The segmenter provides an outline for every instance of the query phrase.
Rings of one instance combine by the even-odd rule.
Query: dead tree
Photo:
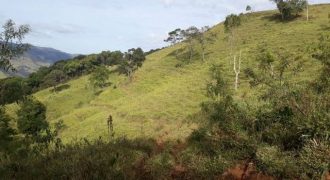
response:
[[[242,51],[241,50],[239,55],[238,62],[238,67],[236,66],[237,64],[236,59],[237,59],[235,54],[234,56],[233,63],[233,67],[235,74],[235,88],[236,92],[238,90],[239,74],[240,74],[241,62]]]

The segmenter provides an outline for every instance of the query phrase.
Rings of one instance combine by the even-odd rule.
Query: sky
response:
[[[29,24],[32,30],[24,41],[37,46],[50,47],[66,52],[74,54],[84,54],[97,53],[106,50],[118,50],[125,51],[130,48],[136,47],[140,47],[146,50],[162,47],[167,45],[163,41],[166,37],[168,32],[176,28],[187,28],[191,26],[201,27],[206,25],[211,26],[218,24],[230,13],[238,13],[243,12],[248,4],[256,11],[272,9],[276,9],[276,5],[268,0],[0,0],[0,23],[3,24],[6,20],[10,19],[14,20],[17,24]],[[310,3],[330,3],[330,0],[310,0]]]

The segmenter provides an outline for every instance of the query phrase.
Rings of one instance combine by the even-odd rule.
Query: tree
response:
[[[233,33],[233,30],[239,26],[241,25],[241,18],[240,16],[235,14],[230,14],[232,15],[228,15],[226,18],[225,23],[224,21],[225,30],[226,32]]]
[[[250,12],[252,9],[250,5],[247,5],[246,10],[248,12]]]
[[[97,60],[99,63],[100,64],[110,66],[118,64],[123,58],[123,53],[119,51],[109,52],[111,51],[103,51],[102,53],[97,56]]]
[[[230,59],[232,58],[233,58],[233,67],[235,74],[235,90],[239,89],[238,88],[238,85],[240,70],[242,54],[242,51],[240,50],[238,61],[238,67],[236,62],[237,60],[237,56],[234,54],[233,56],[233,49],[235,46],[235,29],[241,25],[241,17],[238,15],[232,14],[228,16],[227,15],[225,22],[224,21],[225,28],[225,32],[229,33],[230,52]],[[231,60],[230,60],[230,64],[231,64]]]
[[[30,88],[34,91],[38,89],[39,89],[42,84],[45,77],[51,70],[49,67],[41,67],[37,70],[38,71],[30,74],[28,80],[27,78],[27,83]]]
[[[56,69],[55,69],[45,76],[44,81],[44,83],[43,84],[47,86],[53,86],[55,91],[57,85],[63,82],[67,77],[67,76],[62,70]]]
[[[313,57],[321,62],[323,66],[321,73],[315,85],[317,92],[320,93],[326,94],[326,93],[330,94],[330,35],[329,33],[321,36],[319,40],[319,43],[315,49],[315,51],[313,55]]]
[[[237,66],[236,59],[236,55],[234,56],[234,60],[233,64],[234,62],[234,67],[233,67],[235,74],[235,88],[236,92],[238,90],[239,76],[241,67],[241,63],[242,51],[240,51],[240,54],[238,60],[238,68]]]
[[[5,113],[5,111],[3,107],[0,107],[0,152],[3,151],[8,151],[8,147],[10,143],[13,139],[13,137],[15,134],[15,133],[14,129],[11,128],[9,124],[10,120],[9,116]]]
[[[276,3],[278,9],[281,14],[282,20],[287,20],[296,16],[304,10],[307,5],[307,1],[305,0],[270,0]]]
[[[65,65],[64,66],[64,70],[65,74],[66,74],[70,77],[74,77],[82,74],[83,66],[81,62],[77,61],[67,61]]]
[[[296,75],[300,70],[304,62],[301,57],[289,52],[282,50],[275,53],[269,50],[265,44],[261,44],[259,48],[259,52],[256,57],[258,63],[259,74],[250,68],[244,69],[245,73],[250,79],[250,85],[254,87],[261,85],[265,85],[264,88],[269,89],[268,93],[264,94],[264,98],[268,99],[272,98],[277,95],[279,97],[286,93],[292,83],[290,83],[287,77],[289,73]],[[274,104],[278,103],[282,99],[278,98],[274,98]]]
[[[235,45],[235,32],[236,28],[240,26],[241,24],[241,18],[240,16],[235,14],[232,14],[227,16],[225,22],[224,21],[225,31],[227,33],[229,33],[230,52],[230,57],[232,57],[233,51],[233,49]]]
[[[89,80],[91,84],[94,88],[101,88],[105,87],[109,78],[110,72],[107,68],[103,66],[98,66],[91,75],[89,79]]]
[[[109,64],[107,65],[116,65],[120,64],[123,60],[124,54],[120,51],[113,51],[110,55],[109,60]]]
[[[199,30],[197,27],[192,26],[190,27],[183,32],[184,37],[188,44],[189,54],[189,61],[191,61],[193,57],[193,51],[194,51],[193,47],[194,43],[193,45],[194,39],[198,36]]]
[[[106,65],[110,64],[109,61],[109,57],[111,53],[110,51],[102,51],[98,56],[97,54],[97,59],[96,57],[98,63],[100,64],[98,65]]]
[[[227,96],[231,94],[228,82],[224,79],[223,74],[223,70],[222,66],[218,65],[212,65],[210,69],[210,76],[211,80],[207,85],[206,90],[207,88],[207,96],[211,98],[211,99],[215,101],[219,101],[221,98],[225,98]]]
[[[17,102],[23,99],[26,95],[30,94],[31,90],[31,89],[27,84],[23,78],[15,77],[9,77],[11,78],[4,79],[0,81],[1,82],[0,87],[0,105],[3,105],[12,103]]]
[[[183,29],[182,31],[179,27],[178,29],[175,29],[175,30],[168,33],[168,38],[163,41],[168,42],[172,45],[174,45],[182,41],[183,39]],[[178,49],[176,49],[175,53],[176,59],[178,55]]]
[[[20,133],[24,134],[27,137],[31,138],[36,142],[43,142],[43,133],[47,133],[49,130],[49,125],[47,121],[46,120],[46,108],[42,103],[35,99],[31,97],[29,97],[24,100],[20,105],[20,109],[17,114],[18,118],[17,121],[17,127]]]
[[[202,52],[202,60],[205,61],[205,52],[207,43],[211,43],[215,41],[216,34],[211,33],[207,35],[206,32],[209,31],[210,28],[207,26],[203,26],[205,27],[200,28],[196,35],[197,39],[201,46]]]
[[[128,52],[125,53],[124,58],[119,67],[120,72],[124,73],[125,74],[129,77],[130,81],[132,78],[133,72],[136,70],[140,67],[141,67],[145,59],[146,59],[145,54],[141,48],[136,48],[138,49],[133,48],[131,49],[129,49]]]
[[[309,5],[308,0],[306,0],[306,6],[305,4],[306,8],[306,20],[309,21]]]
[[[15,58],[23,54],[29,47],[29,45],[21,43],[27,33],[29,33],[30,29],[31,28],[27,25],[22,25],[17,27],[13,21],[12,20],[8,20],[3,26],[4,31],[0,33],[0,69],[2,69],[6,71],[10,70],[14,71],[15,69],[12,65],[10,61],[14,58]]]
[[[212,65],[210,70],[211,74],[210,81],[207,85],[207,95],[210,99],[201,104],[201,112],[202,116],[200,117],[201,121],[200,128],[194,131],[191,135],[189,139],[190,142],[194,142],[194,147],[199,148],[199,152],[208,156],[218,157],[227,154],[223,157],[230,159],[237,159],[233,156],[242,157],[249,159],[254,153],[253,147],[250,145],[252,141],[247,142],[248,137],[244,132],[242,136],[244,124],[247,118],[245,113],[234,100],[228,81],[224,78],[221,65]],[[239,153],[239,155],[232,156],[225,153],[230,151],[231,152]]]

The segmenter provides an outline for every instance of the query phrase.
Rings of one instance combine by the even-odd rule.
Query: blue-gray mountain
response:
[[[4,73],[5,72],[0,72],[0,78],[4,76],[3,74],[7,76],[18,76],[25,77],[29,75],[30,73],[35,72],[39,68],[42,66],[49,66],[56,62],[60,60],[64,60],[69,59],[74,57],[74,55],[67,53],[51,48],[43,47],[31,46],[29,50],[21,57],[20,58],[14,59],[11,61],[14,66],[16,70],[16,72],[10,72]]]

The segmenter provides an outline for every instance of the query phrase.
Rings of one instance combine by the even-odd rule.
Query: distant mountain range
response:
[[[67,53],[51,48],[43,47],[31,46],[31,47],[28,51],[24,53],[22,57],[15,59],[11,61],[13,65],[16,69],[18,71],[14,72],[6,72],[6,73],[0,70],[0,78],[2,78],[5,76],[18,76],[25,77],[39,69],[42,66],[49,66],[60,60],[64,60],[69,59],[74,57],[75,55]]]

